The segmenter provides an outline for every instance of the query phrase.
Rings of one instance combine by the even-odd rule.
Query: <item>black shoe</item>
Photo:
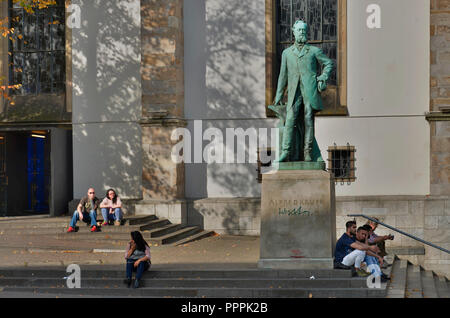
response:
[[[349,270],[353,267],[350,266],[347,266],[341,263],[335,263],[334,266],[335,269],[338,269]]]
[[[388,278],[381,276],[380,279],[381,283],[385,283],[390,281],[390,278]]]
[[[140,284],[139,285],[139,280],[137,279],[135,279],[134,286],[135,289],[139,288]]]
[[[131,278],[127,278],[124,280],[124,284],[129,288],[131,287],[132,280]]]
[[[383,273],[381,274],[381,278],[387,280],[385,281],[390,281],[390,277]]]

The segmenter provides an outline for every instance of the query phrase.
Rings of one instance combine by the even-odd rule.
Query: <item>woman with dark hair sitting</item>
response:
[[[122,208],[122,204],[120,199],[114,189],[110,189],[106,192],[106,196],[100,205],[101,211],[103,217],[103,221],[102,226],[108,225],[110,220],[115,221],[115,225],[117,226],[121,225],[122,218],[123,216],[121,208]]]
[[[139,231],[135,231],[131,233],[132,240],[128,243],[125,255],[127,261],[126,268],[126,275],[125,284],[129,287],[131,286],[132,276],[132,272],[135,271],[137,272],[135,277],[134,288],[139,288],[141,279],[144,272],[148,270],[151,266],[151,262],[150,247],[144,239]]]

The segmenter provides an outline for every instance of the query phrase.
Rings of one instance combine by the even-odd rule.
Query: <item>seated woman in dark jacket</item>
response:
[[[137,272],[134,284],[134,288],[138,288],[141,283],[142,274],[149,269],[151,265],[151,261],[150,248],[146,241],[143,239],[142,235],[139,231],[135,231],[131,233],[132,240],[128,243],[127,248],[125,254],[125,259],[127,260],[126,269],[126,275],[125,284],[129,287],[131,286],[132,276],[132,272],[135,271]]]

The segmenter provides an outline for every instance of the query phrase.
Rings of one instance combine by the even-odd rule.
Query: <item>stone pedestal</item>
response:
[[[258,267],[262,268],[283,269],[333,269],[333,256],[336,239],[336,222],[334,181],[330,173],[320,170],[275,170],[263,175],[263,180],[262,184],[260,258]]]

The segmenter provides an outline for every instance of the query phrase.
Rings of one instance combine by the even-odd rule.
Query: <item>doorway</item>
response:
[[[50,137],[47,131],[33,131],[31,135],[27,137],[27,208],[25,212],[29,214],[42,214],[49,213],[50,181],[50,143],[49,141]]]

